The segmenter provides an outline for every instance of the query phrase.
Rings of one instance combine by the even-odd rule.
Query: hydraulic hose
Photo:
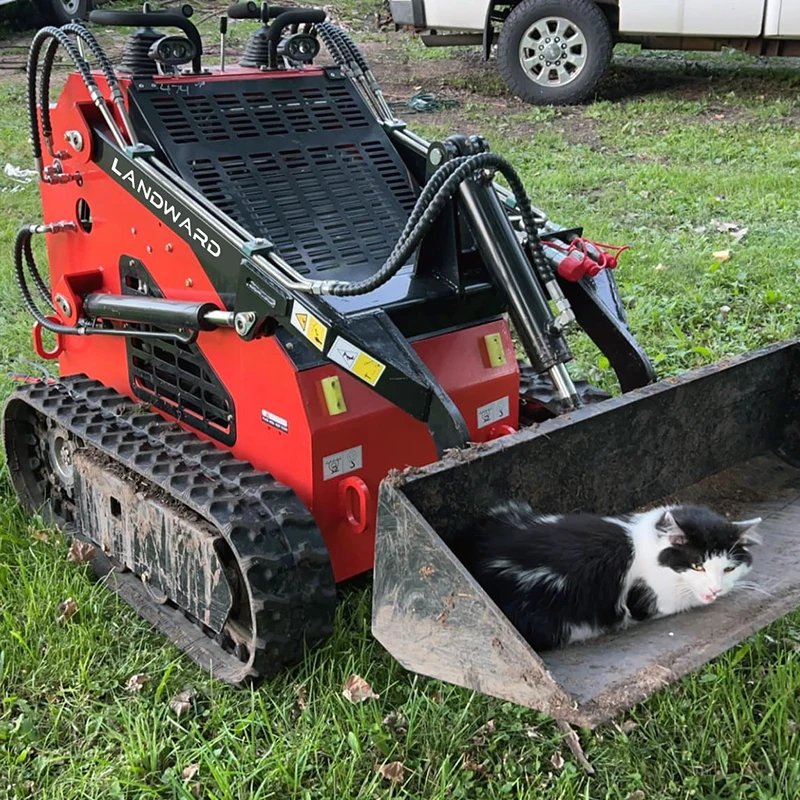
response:
[[[32,273],[39,274],[36,269],[31,246],[31,240],[35,230],[35,226],[25,226],[18,231],[14,245],[14,263],[16,280],[26,307],[37,322],[48,331],[59,334],[74,334],[79,332],[75,327],[54,323],[46,318],[36,304],[28,286],[25,274],[25,262],[31,269]]]
[[[454,196],[460,184],[469,179],[479,170],[490,168],[499,171],[506,179],[516,199],[527,235],[534,266],[541,279],[546,283],[552,279],[552,272],[546,260],[539,238],[534,214],[520,178],[509,162],[497,154],[488,152],[458,158],[444,164],[431,178],[417,201],[403,232],[389,257],[374,275],[359,282],[322,282],[318,293],[341,297],[356,296],[366,294],[380,287],[397,274],[430,229],[448,201]]]
[[[48,39],[56,40],[68,53],[81,77],[94,103],[108,124],[118,144],[123,148],[126,144],[107,107],[89,67],[65,32],[48,25],[38,31],[31,44],[28,60],[28,106],[32,145],[38,173],[42,172],[41,163],[42,151],[38,120],[36,82],[37,69],[42,48]],[[43,69],[43,79],[45,70],[48,83],[47,92],[49,97],[49,77],[57,45],[52,43],[48,48]],[[50,129],[49,103],[42,105],[42,130]],[[49,59],[50,67],[46,66]]]
[[[79,23],[71,23],[62,26],[61,30],[73,34],[85,42],[98,62],[108,85],[111,96],[123,122],[131,144],[137,144],[137,138],[124,103],[124,97],[118,80],[112,64],[105,51],[91,32],[83,25]]]

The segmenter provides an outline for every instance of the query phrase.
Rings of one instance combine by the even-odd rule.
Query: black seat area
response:
[[[144,132],[142,139],[156,148],[181,177],[252,234],[272,240],[278,253],[299,272],[313,279],[360,280],[373,274],[387,258],[403,230],[416,198],[402,160],[352,84],[333,69],[321,75],[302,76],[214,78],[201,83],[132,87],[131,99],[137,127]]]

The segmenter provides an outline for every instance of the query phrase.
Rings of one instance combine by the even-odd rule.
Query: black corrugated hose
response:
[[[505,177],[516,200],[528,239],[528,244],[535,269],[545,284],[555,279],[551,268],[545,257],[538,234],[535,216],[521,180],[511,164],[503,157],[494,153],[481,153],[469,156],[460,157],[444,164],[429,180],[417,201],[407,224],[391,254],[379,270],[371,277],[359,282],[331,282],[325,286],[324,293],[340,297],[363,295],[376,289],[397,274],[430,229],[448,201],[454,196],[460,184],[473,177],[476,172],[483,169],[495,169]]]

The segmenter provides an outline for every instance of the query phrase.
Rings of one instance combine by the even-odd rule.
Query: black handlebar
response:
[[[280,12],[276,15],[275,21],[270,27],[267,34],[267,40],[268,46],[272,52],[276,52],[280,39],[281,33],[286,26],[305,23],[309,24],[325,22],[326,16],[326,12],[321,9],[306,9],[292,8],[290,9],[276,9]]]
[[[261,19],[261,10],[258,3],[251,1],[244,3],[235,2],[230,5],[227,10],[228,17],[232,19]]]
[[[92,10],[89,15],[89,21],[96,24],[111,26],[143,26],[147,27],[157,25],[167,27],[174,27],[183,31],[196,48],[196,54],[192,62],[192,68],[195,73],[199,73],[201,68],[202,44],[200,35],[195,25],[187,19],[191,13],[191,6],[182,7],[183,15],[168,10],[147,12],[130,11]],[[184,13],[188,10],[189,14]]]
[[[248,2],[234,2],[228,8],[226,13],[232,19],[242,19],[261,20],[261,6],[253,0],[248,0]],[[307,18],[296,20],[286,24],[312,23],[324,21],[324,16],[322,20],[316,18],[321,12],[325,16],[325,12],[319,9],[314,9],[290,7],[268,6],[268,18],[277,18],[285,13],[292,12],[311,15]]]

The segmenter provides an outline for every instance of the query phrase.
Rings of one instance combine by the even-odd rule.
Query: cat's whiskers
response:
[[[753,582],[740,581],[734,585],[731,591],[746,590],[757,592],[769,597],[773,597],[773,593],[772,593]]]

